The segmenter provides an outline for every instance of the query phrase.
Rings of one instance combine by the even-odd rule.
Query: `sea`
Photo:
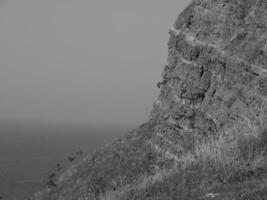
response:
[[[130,131],[132,127],[124,126],[98,126],[80,125],[66,124],[62,125],[52,124],[31,124],[10,123],[6,124],[0,124],[0,196],[4,200],[21,200],[29,198],[32,195],[46,186],[47,179],[49,174],[55,171],[57,172],[59,165],[63,172],[74,163],[79,161],[83,157],[91,153],[105,144],[111,142],[117,138]],[[75,158],[73,160],[68,158]]]

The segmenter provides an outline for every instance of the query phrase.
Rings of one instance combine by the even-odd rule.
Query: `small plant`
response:
[[[53,172],[48,175],[48,179],[46,183],[46,184],[49,189],[49,197],[48,199],[50,200],[52,197],[54,191],[57,185],[56,182],[55,178],[56,180],[56,174]]]
[[[83,155],[83,151],[81,150],[80,150],[75,153],[78,155]]]
[[[75,157],[74,156],[70,156],[67,158],[69,162],[73,162],[75,159]]]
[[[62,170],[63,169],[61,165],[61,164],[58,163],[56,166],[56,171],[58,172]]]
[[[49,173],[47,185],[51,188],[54,187],[56,187],[55,180],[56,175],[53,171],[50,175]]]

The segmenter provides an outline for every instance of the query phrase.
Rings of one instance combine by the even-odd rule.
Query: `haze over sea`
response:
[[[0,124],[0,195],[5,199],[13,200],[18,199],[23,199],[27,197],[45,186],[45,181],[49,173],[55,170],[58,163],[66,168],[71,164],[67,159],[68,156],[76,156],[76,161],[80,160],[76,154],[77,151],[81,150],[86,154],[90,153],[95,149],[117,137],[124,133],[129,132],[132,127],[126,127],[104,126],[100,127],[71,124],[28,124],[11,122],[11,123]]]
[[[50,0],[12,0],[0,0],[0,26],[1,30],[0,43],[0,112],[0,195],[6,199],[21,199],[44,187],[44,180],[50,171],[55,169],[57,163],[69,164],[65,158],[73,154],[80,149],[90,152],[108,142],[114,137],[130,131],[141,123],[146,121],[154,101],[159,91],[155,84],[162,79],[160,73],[166,63],[167,50],[166,41],[169,36],[168,31],[178,13],[188,4],[188,0],[148,0],[144,1],[116,0],[111,1],[97,0],[60,1]]]

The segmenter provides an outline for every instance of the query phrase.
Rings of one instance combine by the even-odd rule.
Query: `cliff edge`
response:
[[[34,199],[81,200],[187,200],[213,199],[220,200],[242,200],[267,199],[267,45],[267,0],[195,0],[182,12],[169,32],[170,38],[168,45],[168,60],[162,74],[163,80],[157,84],[161,91],[153,106],[149,121],[130,133],[124,138],[118,140],[87,157],[79,164],[68,170],[58,181],[56,186],[36,195]]]

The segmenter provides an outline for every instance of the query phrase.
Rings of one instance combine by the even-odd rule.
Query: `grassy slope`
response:
[[[142,200],[146,199],[155,200],[168,200],[207,199],[228,200],[241,199],[239,200],[267,199],[267,156],[266,152],[267,144],[267,136],[265,132],[258,134],[252,133],[239,133],[236,138],[229,139],[229,135],[221,137],[205,139],[205,142],[198,144],[191,153],[182,157],[180,162],[166,170],[160,170],[154,179],[146,175],[143,179],[147,180],[145,184],[142,182],[138,184],[133,184],[129,187],[125,187],[118,190],[109,192],[102,196],[102,200],[108,200],[117,199],[124,200],[129,199]]]
[[[95,199],[105,195],[106,192],[111,191],[122,191],[122,193],[126,193],[141,182],[145,182],[147,178],[153,176],[156,172],[158,165],[162,169],[166,169],[172,166],[173,161],[167,162],[160,154],[153,150],[149,142],[153,136],[153,130],[156,123],[155,121],[151,121],[145,124],[144,124],[124,138],[117,141],[97,151],[91,156],[85,159],[83,162],[69,170],[63,177],[52,193],[50,199],[57,199],[61,198],[66,199],[73,199],[84,198]],[[44,200],[47,197],[43,197]]]
[[[156,151],[150,143],[151,140],[154,136],[154,129],[158,122],[156,121],[150,121],[128,135],[126,138],[119,140],[97,152],[69,171],[69,175],[65,175],[60,184],[55,188],[50,197],[44,195],[42,199],[62,199],[66,200],[70,199],[111,200],[187,200],[192,199],[242,200],[267,199],[267,134],[263,131],[259,134],[255,132],[239,133],[235,133],[236,136],[229,139],[229,135],[225,135],[209,138],[205,138],[195,145],[194,149],[188,149],[188,153],[180,157],[178,162],[168,158]]]

